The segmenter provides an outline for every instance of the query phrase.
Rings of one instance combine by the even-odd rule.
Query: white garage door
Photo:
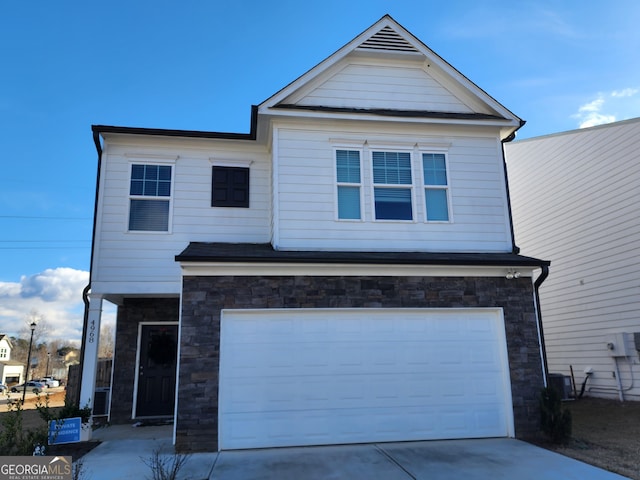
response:
[[[446,309],[373,310],[367,309],[324,310],[292,309],[288,310],[232,310],[223,312],[221,330],[219,421],[220,449],[439,439],[513,436],[513,422],[503,317],[500,309]]]

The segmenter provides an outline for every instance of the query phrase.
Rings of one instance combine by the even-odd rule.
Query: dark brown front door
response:
[[[177,341],[178,325],[143,325],[141,330],[140,357],[138,376],[138,386],[136,410],[136,417],[161,416],[171,416],[174,412],[176,375]]]

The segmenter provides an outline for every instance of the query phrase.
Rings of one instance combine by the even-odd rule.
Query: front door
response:
[[[174,412],[175,396],[178,325],[173,324],[157,324],[155,325],[142,325],[141,333],[136,411],[136,417],[163,416],[172,416]]]

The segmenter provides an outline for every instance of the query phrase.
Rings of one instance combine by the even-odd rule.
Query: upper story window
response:
[[[389,152],[373,151],[372,156],[375,212],[375,220],[413,220],[412,196],[412,187],[411,154],[407,152]]]
[[[172,174],[172,167],[167,165],[139,164],[133,164],[131,168],[130,197],[129,231],[154,231],[167,232],[169,228],[169,220]]]
[[[0,358],[3,359],[7,359],[8,357],[8,352],[7,348],[0,348]]]
[[[211,207],[238,207],[249,208],[249,168],[244,167],[212,166],[212,194]]]
[[[448,182],[447,175],[445,154],[441,153],[423,153],[422,156],[425,191],[426,217],[428,221],[449,221]]]
[[[361,220],[361,175],[360,152],[356,150],[336,150],[336,173],[337,183],[338,219],[355,220]]]

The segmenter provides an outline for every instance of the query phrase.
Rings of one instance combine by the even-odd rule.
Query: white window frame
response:
[[[372,215],[373,222],[390,223],[416,223],[418,218],[418,206],[415,189],[417,176],[415,170],[415,158],[413,148],[407,145],[400,146],[378,145],[370,145],[368,149],[370,180],[370,192]],[[376,184],[374,181],[373,157],[376,152],[405,153],[409,154],[411,173],[411,184]],[[375,199],[375,188],[395,188],[406,189],[410,190],[412,219],[378,219],[376,214]]]
[[[363,182],[364,174],[364,154],[362,146],[346,145],[333,145],[333,170],[335,190],[334,188],[335,221],[344,222],[364,222],[365,220]],[[359,183],[343,182],[338,182],[337,165],[337,153],[339,150],[350,151],[357,151],[359,155],[360,169],[360,179]],[[360,219],[340,218],[339,215],[338,189],[342,186],[347,187],[358,187],[359,191]]]
[[[173,216],[173,206],[175,194],[175,184],[176,168],[175,168],[177,157],[154,156],[140,155],[127,155],[130,159],[128,163],[128,179],[127,188],[128,206],[127,204],[128,214],[126,220],[126,232],[130,234],[161,235],[172,234]],[[158,196],[136,195],[131,195],[132,165],[142,165],[171,166],[170,196]],[[129,229],[132,200],[160,200],[169,202],[167,230],[159,230],[155,231],[147,230],[133,230]]]
[[[419,169],[420,179],[422,186],[422,195],[424,207],[424,222],[431,224],[446,224],[453,223],[453,214],[451,200],[451,179],[449,167],[449,160],[448,149],[444,148],[421,148],[418,153],[419,159]],[[445,167],[445,172],[447,181],[446,185],[433,185],[427,184],[424,174],[424,163],[423,154],[433,154],[444,155]],[[428,210],[426,196],[426,190],[428,189],[445,190],[447,203],[448,215],[448,220],[428,220]]]

